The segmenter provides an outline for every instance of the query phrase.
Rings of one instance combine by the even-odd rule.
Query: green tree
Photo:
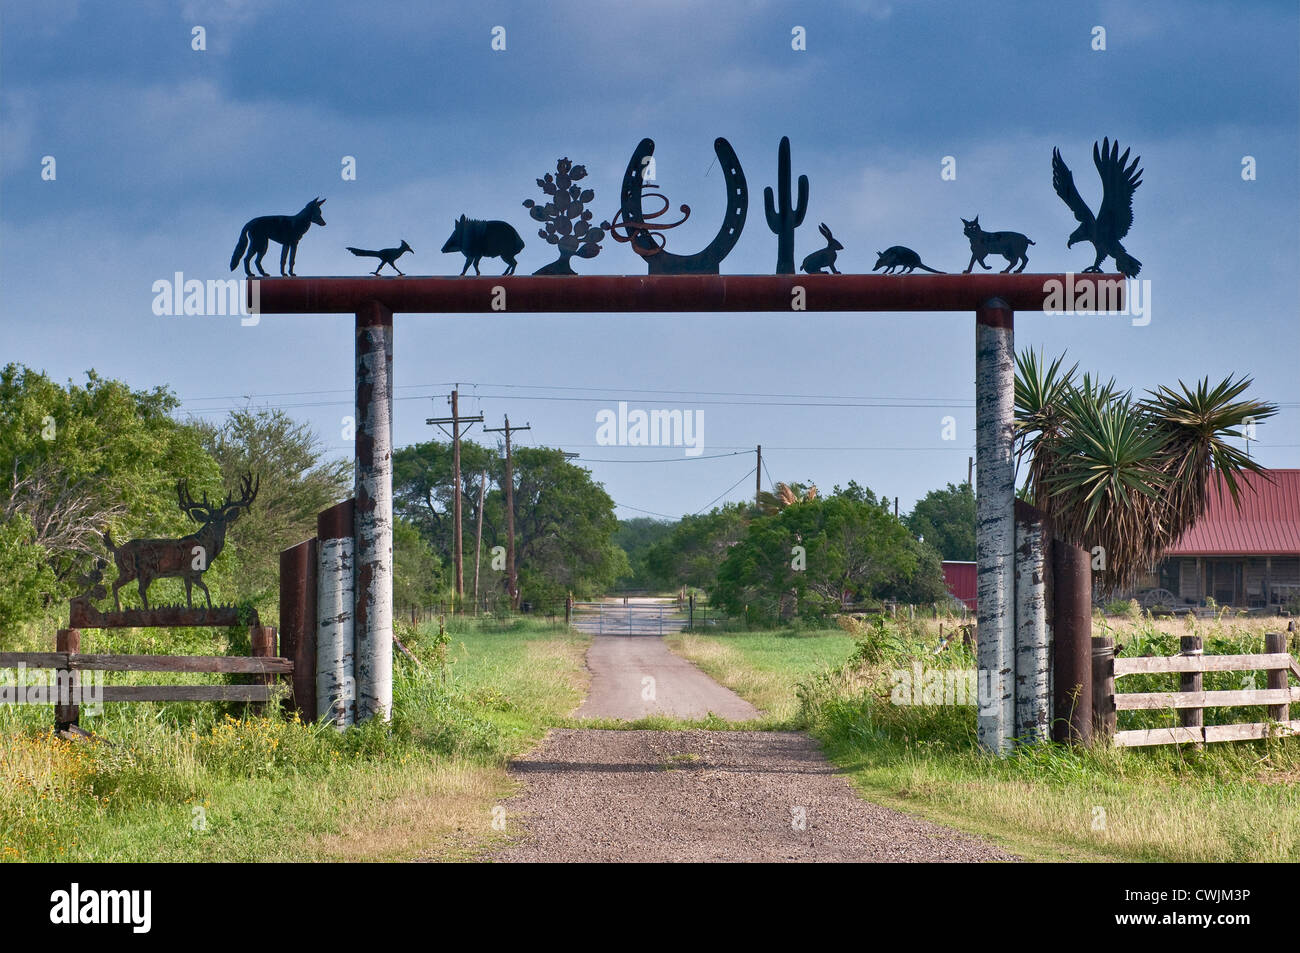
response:
[[[916,503],[912,511],[903,520],[913,535],[922,539],[939,553],[943,560],[973,561],[975,557],[976,514],[974,493],[969,483],[958,485],[948,483],[945,489],[932,490]]]
[[[710,595],[728,614],[745,615],[753,621],[770,621],[797,613],[805,617],[819,617],[838,610],[844,598],[856,601],[893,595],[941,593],[942,579],[935,552],[912,538],[906,528],[866,492],[859,488],[820,499],[806,500],[750,522],[746,536],[729,549]]]
[[[612,540],[618,526],[613,501],[601,485],[592,481],[589,471],[570,462],[559,449],[523,447],[514,450],[513,458],[516,547],[521,599],[548,606],[562,601],[569,590],[584,598],[608,591],[618,578],[631,571],[625,554]],[[487,512],[496,514],[497,538],[504,542],[504,494],[497,494]],[[504,460],[498,480],[504,481]]]
[[[612,541],[626,553],[631,569],[630,574],[616,581],[618,586],[635,589],[655,589],[659,584],[646,565],[647,554],[654,545],[672,534],[676,524],[671,522],[651,517],[635,517],[627,520],[621,520]]]
[[[33,600],[15,593],[34,585],[41,586],[40,604],[45,607],[76,592],[79,577],[107,555],[101,533],[110,526],[115,540],[138,536],[181,536],[192,527],[177,505],[176,481],[185,477],[195,492],[220,490],[218,466],[204,451],[196,432],[171,418],[179,403],[168,390],[133,391],[122,382],[105,379],[89,370],[85,385],[61,386],[42,373],[15,363],[0,369],[0,522],[9,545],[20,538],[43,552],[50,572],[32,577],[28,571],[0,572],[0,598],[30,614]],[[184,589],[178,581],[162,580],[159,598],[176,598]]]
[[[264,602],[278,597],[279,552],[316,534],[316,515],[352,493],[352,467],[350,461],[325,459],[322,444],[307,424],[296,422],[282,410],[247,408],[233,411],[223,423],[191,422],[205,449],[219,465],[225,487],[235,488],[241,475],[252,472],[261,483],[252,509],[231,526],[226,540],[231,562],[239,564],[236,598]]]
[[[439,600],[444,583],[440,561],[436,554],[415,525],[400,516],[394,518],[393,546],[394,550],[393,598],[395,606],[399,607],[431,605]]]
[[[746,526],[752,514],[748,504],[732,503],[714,509],[707,513],[684,516],[665,538],[655,543],[647,550],[644,559],[649,574],[661,587],[674,588],[684,585],[705,589],[712,587],[729,549],[744,537]]]
[[[412,522],[444,563],[452,564],[453,535],[453,456],[450,442],[429,441],[398,449],[394,454],[394,508],[396,513]],[[474,536],[478,513],[480,477],[485,470],[489,473],[489,486],[503,469],[503,463],[495,450],[463,439],[461,445],[462,507],[462,526],[467,586],[471,586]]]

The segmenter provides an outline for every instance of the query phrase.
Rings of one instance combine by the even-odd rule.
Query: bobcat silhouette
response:
[[[997,254],[1002,256],[1010,263],[1001,273],[1010,273],[1018,260],[1021,266],[1015,269],[1015,273],[1023,272],[1028,262],[1027,246],[1035,243],[1023,234],[1009,231],[987,232],[980,227],[977,215],[972,221],[962,219],[964,235],[969,239],[972,253],[970,261],[963,273],[970,273],[976,261],[986,270],[992,268],[983,260],[987,254]]]

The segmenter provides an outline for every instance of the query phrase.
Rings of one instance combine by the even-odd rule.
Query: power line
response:
[[[710,507],[720,499],[725,496],[746,480],[755,472],[756,468],[751,468],[735,483],[716,497],[703,507],[695,511],[693,515],[697,515]]]

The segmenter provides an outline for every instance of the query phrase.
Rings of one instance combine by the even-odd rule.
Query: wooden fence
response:
[[[58,682],[71,688],[74,698],[81,698],[79,673],[85,671],[118,671],[242,674],[260,676],[254,685],[146,685],[104,686],[96,699],[103,702],[186,701],[266,703],[283,690],[276,679],[291,680],[294,669],[293,660],[276,656],[276,628],[267,626],[255,626],[250,629],[250,656],[184,656],[80,653],[80,629],[60,629],[57,635],[55,652],[0,652],[0,669],[22,666],[68,674]],[[58,732],[78,726],[79,713],[77,704],[55,704],[55,727]]]
[[[1124,747],[1245,740],[1300,733],[1300,720],[1290,719],[1289,706],[1300,702],[1300,688],[1289,686],[1288,676],[1293,673],[1300,679],[1300,666],[1287,650],[1285,634],[1267,634],[1264,654],[1203,655],[1201,636],[1183,636],[1180,641],[1181,654],[1174,656],[1114,658],[1114,641],[1108,637],[1093,637],[1093,722],[1095,734],[1111,737],[1113,745]],[[1117,731],[1118,711],[1173,709],[1178,712],[1180,726],[1172,727]],[[1202,687],[1205,672],[1248,672],[1265,671],[1268,688],[1207,691]],[[1125,676],[1152,673],[1179,673],[1179,691],[1116,693],[1116,680]],[[1204,708],[1266,706],[1268,722],[1204,725]]]

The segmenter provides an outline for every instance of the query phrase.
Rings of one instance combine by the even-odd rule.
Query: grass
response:
[[[992,758],[976,747],[974,708],[953,705],[909,706],[892,704],[893,671],[908,668],[917,657],[928,667],[973,668],[974,660],[958,639],[936,656],[937,622],[895,623],[882,620],[871,626],[847,624],[858,637],[838,636],[850,651],[837,669],[812,663],[813,646],[790,648],[772,633],[695,637],[681,649],[715,677],[758,705],[763,700],[784,712],[791,692],[799,701],[789,726],[809,729],[859,790],[876,802],[989,838],[1026,859],[1118,861],[1296,861],[1300,850],[1300,738],[1212,745],[1203,750],[1172,746],[1145,749],[1069,748],[1047,744],[1023,747],[1011,758]],[[1277,629],[1277,620],[1208,620],[1159,622],[1138,619],[1107,623],[1127,654],[1165,654],[1180,634],[1202,634],[1207,652],[1261,652],[1264,632]],[[1232,721],[1254,720],[1253,709],[1230,709]],[[1149,690],[1135,681],[1127,690]]]
[[[764,712],[763,727],[786,727],[797,717],[799,709],[796,687],[798,681],[820,670],[835,667],[845,662],[856,648],[853,637],[837,628],[791,633],[772,632],[702,635],[684,632],[664,639],[671,649],[689,660],[711,677],[729,687]]]
[[[107,704],[102,714],[81,719],[100,741],[66,741],[50,735],[50,706],[0,706],[0,859],[28,861],[252,861],[459,859],[474,855],[503,836],[492,830],[492,809],[515,788],[504,767],[510,758],[526,750],[576,705],[583,690],[585,638],[539,622],[457,623],[449,634],[445,681],[436,661],[436,625],[400,633],[424,667],[397,658],[394,689],[396,714],[391,725],[372,723],[340,733],[332,728],[243,713],[238,706],[170,704]],[[226,633],[187,631],[184,646],[154,644],[147,649],[120,633],[82,651],[163,651],[222,655]],[[143,676],[111,675],[114,684],[160,678],[153,672]]]

